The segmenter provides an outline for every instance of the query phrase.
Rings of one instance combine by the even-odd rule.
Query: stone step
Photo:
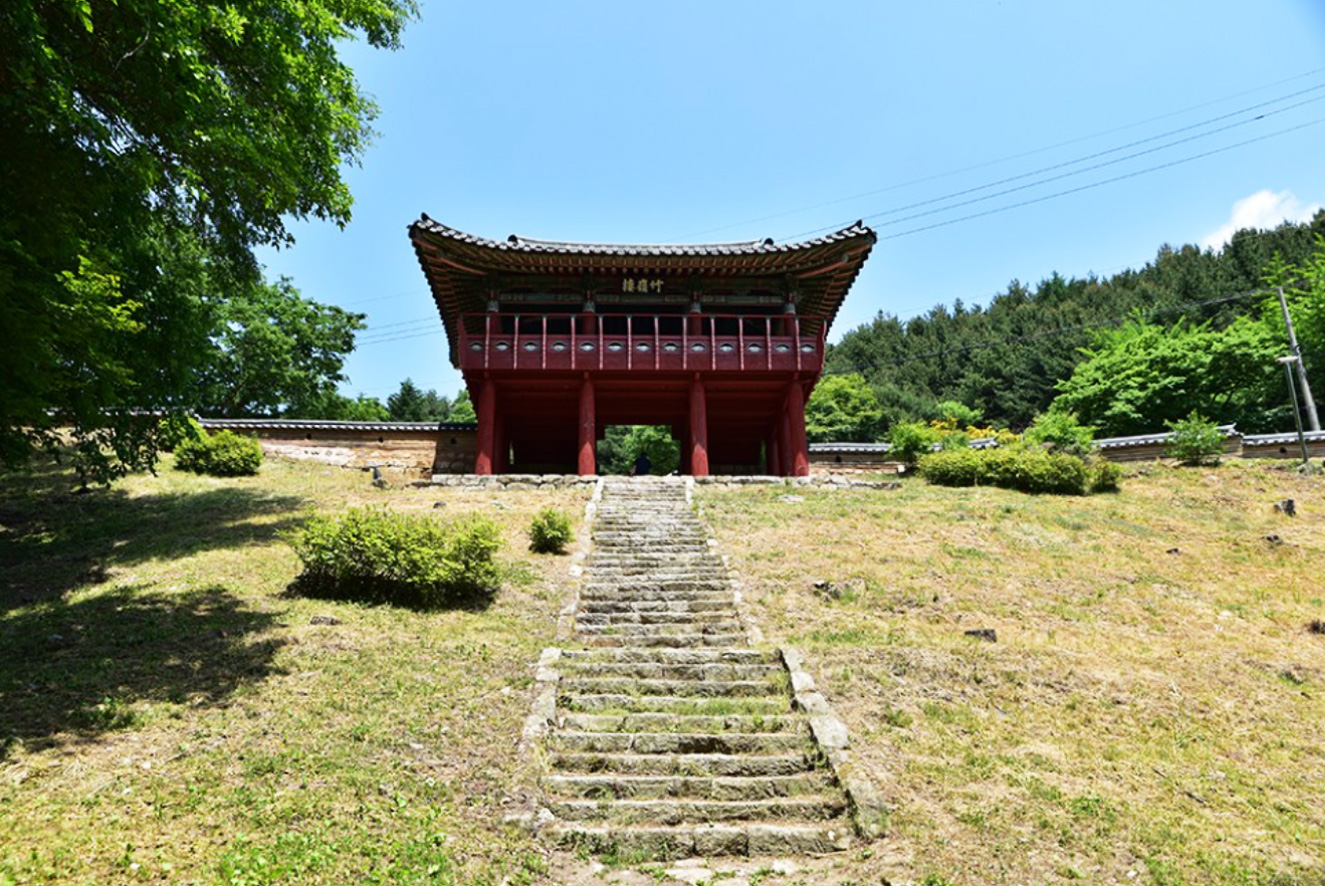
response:
[[[791,699],[785,695],[744,696],[737,698],[692,696],[640,695],[636,694],[563,692],[558,699],[558,707],[565,711],[598,712],[659,712],[713,716],[733,714],[772,715],[787,713],[791,710]]]
[[[599,625],[603,626],[638,625],[649,626],[654,625],[683,623],[736,625],[737,614],[733,606],[729,605],[724,609],[719,609],[696,612],[685,612],[672,610],[659,612],[581,612],[575,617],[578,626]]]
[[[718,599],[721,595],[730,598],[732,590],[732,582],[725,577],[721,579],[706,579],[663,583],[647,579],[625,580],[618,582],[591,581],[584,586],[581,592],[581,599],[620,599],[625,602],[658,599],[663,596],[677,600],[692,599],[699,600]]]
[[[702,634],[698,633],[624,636],[620,634],[588,634],[583,637],[584,642],[594,647],[618,647],[625,646],[648,647],[734,647],[746,645],[750,640],[746,632],[723,634]]]
[[[741,698],[773,695],[785,690],[776,679],[768,678],[745,680],[661,679],[647,679],[628,677],[603,677],[568,674],[561,679],[561,691],[569,694],[594,695],[604,694],[627,695],[654,695],[684,697],[718,697]]]
[[[707,663],[780,664],[782,659],[777,652],[743,648],[716,650],[628,649],[600,650],[563,650],[560,657],[564,661],[576,662],[589,661],[630,661],[661,662],[683,664]]]
[[[709,544],[709,537],[703,533],[672,526],[643,528],[643,527],[622,527],[605,530],[601,529],[590,532],[596,550],[609,549],[638,550],[644,544],[661,548],[682,547],[698,551],[711,550],[713,546]]]
[[[686,567],[682,566],[663,568],[635,567],[622,566],[591,568],[589,574],[591,581],[595,583],[606,582],[619,579],[638,581],[644,579],[657,583],[682,583],[700,581],[730,580],[728,573],[720,565],[699,567]]]
[[[587,601],[580,608],[581,614],[628,614],[663,613],[667,612],[684,613],[696,613],[720,611],[729,611],[732,607],[731,595],[727,594],[723,599],[705,600],[638,599],[626,600],[597,598]]]
[[[596,826],[565,824],[553,824],[544,832],[555,845],[590,853],[610,852],[663,860],[725,855],[774,856],[817,855],[847,850],[850,845],[850,827],[844,820],[820,823],[788,823],[756,822],[722,825],[646,826]]]
[[[785,669],[776,665],[766,664],[691,664],[656,662],[567,662],[563,670],[567,676],[606,679],[630,678],[657,681],[703,681],[720,682],[743,681],[772,681],[785,674]]]
[[[673,560],[663,563],[629,563],[624,561],[615,563],[596,563],[592,562],[585,564],[591,581],[602,581],[612,577],[646,577],[654,581],[665,581],[669,579],[691,580],[698,579],[730,579],[726,568],[714,560],[697,560],[693,563],[679,563]]]
[[[612,624],[577,624],[577,631],[588,636],[599,634],[635,637],[674,636],[733,633],[742,630],[739,622],[733,619],[723,620],[719,619],[707,620],[700,619],[681,621],[675,620],[649,624],[630,623]]]
[[[770,778],[792,776],[817,771],[813,759],[803,751],[772,754],[729,754],[713,753],[691,754],[653,754],[566,752],[552,754],[549,759],[550,767],[557,773],[658,776]]]
[[[595,552],[588,559],[588,566],[608,568],[621,565],[646,565],[657,566],[698,564],[706,566],[720,565],[720,559],[708,550],[691,550],[687,551],[675,551],[644,555],[637,552]]]
[[[660,712],[607,714],[570,713],[561,718],[560,727],[571,731],[628,733],[633,732],[667,732],[671,731],[701,733],[735,732],[748,733],[797,733],[809,737],[808,721],[802,716],[790,714],[766,716],[758,715],[682,715]]]
[[[653,799],[682,797],[723,801],[812,796],[834,789],[835,783],[831,775],[822,771],[806,771],[788,775],[729,776],[627,775],[612,773],[562,774],[545,776],[541,783],[545,789],[560,796],[596,799]]]
[[[771,754],[808,748],[806,737],[796,733],[692,733],[670,732],[648,733],[610,733],[558,731],[548,735],[548,748],[555,752],[622,754]]]
[[[558,818],[567,821],[591,821],[612,820],[628,823],[646,822],[657,825],[675,825],[738,820],[764,820],[789,819],[807,821],[820,821],[837,817],[846,811],[845,799],[839,795],[812,795],[803,797],[778,797],[750,800],[714,800],[669,798],[649,799],[620,799],[606,804],[593,799],[549,799],[546,805]]]

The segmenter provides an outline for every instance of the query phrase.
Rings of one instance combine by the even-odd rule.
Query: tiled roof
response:
[[[1267,446],[1274,445],[1295,444],[1299,442],[1298,434],[1294,432],[1286,432],[1282,433],[1275,433],[1243,436],[1243,446]],[[1307,443],[1325,442],[1325,431],[1307,431],[1303,433],[1303,437]]]
[[[864,454],[887,453],[891,447],[889,443],[843,442],[809,443],[809,451],[813,453],[834,454]]]
[[[867,235],[873,236],[873,232],[860,221],[831,234],[805,241],[779,244],[772,239],[702,244],[616,244],[582,243],[528,238],[513,234],[504,241],[491,240],[444,225],[423,214],[420,220],[411,225],[411,231],[420,230],[462,243],[504,252],[594,256],[736,256],[792,253]]]
[[[203,418],[198,420],[205,429],[258,431],[265,430],[335,430],[385,432],[471,431],[477,427],[474,423],[460,422],[377,422],[271,418],[243,419],[213,419]]]
[[[1170,432],[1160,432],[1147,434],[1097,439],[1094,442],[1097,448],[1106,449],[1136,447],[1155,445],[1167,443],[1171,436]],[[1228,438],[1241,436],[1233,424],[1218,426],[1218,430],[1224,438]]]
[[[827,329],[878,238],[861,221],[831,234],[800,242],[782,243],[766,240],[687,245],[574,243],[512,236],[503,241],[488,239],[443,225],[425,215],[409,226],[409,235],[447,333],[452,363],[457,364],[457,338],[462,317],[484,311],[493,295],[525,283],[561,291],[561,296],[584,296],[583,280],[642,274],[680,281],[689,278],[704,281],[704,285],[721,287],[726,280],[739,287],[762,286],[777,293],[790,288],[798,293],[798,312],[814,335]]]

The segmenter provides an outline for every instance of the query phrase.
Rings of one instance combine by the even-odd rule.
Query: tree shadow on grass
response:
[[[163,702],[194,705],[221,703],[243,685],[260,681],[275,673],[273,657],[284,642],[270,635],[277,615],[248,609],[245,602],[220,585],[186,592],[154,593],[140,587],[118,587],[73,601],[49,600],[0,616],[0,761],[19,743],[28,752],[67,742],[93,739],[107,731],[136,725],[143,716],[144,703]]]
[[[0,475],[0,615],[19,606],[59,599],[73,589],[106,581],[109,570],[155,559],[177,559],[207,550],[265,543],[302,523],[303,500],[295,496],[272,494],[256,486],[232,485],[192,492],[173,492],[131,496],[121,487],[71,492],[72,475],[68,468],[44,464],[27,473]]]

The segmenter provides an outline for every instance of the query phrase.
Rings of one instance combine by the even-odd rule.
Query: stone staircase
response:
[[[848,847],[852,832],[848,799],[811,730],[811,717],[794,703],[793,678],[781,653],[754,648],[738,614],[732,583],[689,504],[684,478],[615,478],[604,481],[575,621],[575,635],[584,648],[551,651],[543,663],[556,682],[552,728],[543,738],[549,773],[543,779],[544,807],[555,818],[543,831],[563,845],[660,859],[728,854],[774,855],[830,852]]]

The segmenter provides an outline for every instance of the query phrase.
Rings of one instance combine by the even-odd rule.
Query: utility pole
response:
[[[1297,393],[1290,364],[1300,361],[1293,355],[1277,358],[1284,366],[1287,384],[1289,388],[1298,440],[1302,451],[1303,466],[1309,465],[1309,455],[1302,424]]]
[[[1305,404],[1308,422],[1312,431],[1320,431],[1321,427],[1314,400],[1308,381],[1304,364],[1301,357],[1301,351],[1296,338],[1291,318],[1282,286],[1278,286],[1277,291],[1286,326],[1291,355],[1296,358],[1295,365]]]

